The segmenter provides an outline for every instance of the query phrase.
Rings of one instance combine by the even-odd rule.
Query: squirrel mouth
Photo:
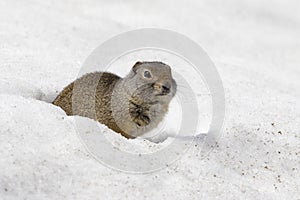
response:
[[[169,92],[163,92],[165,91],[162,92],[158,94],[155,95],[157,96],[165,96],[169,94]]]

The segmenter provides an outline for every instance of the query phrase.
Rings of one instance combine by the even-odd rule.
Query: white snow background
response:
[[[100,1],[93,0],[37,1],[0,0],[0,7],[0,199],[198,199],[300,199],[300,111],[299,107],[300,93],[300,13],[300,2],[296,0],[281,1],[277,0],[208,0],[202,1],[122,0]],[[76,78],[83,62],[92,51],[103,42],[113,36],[122,32],[145,27],[169,29],[184,34],[200,44],[213,60],[221,76],[225,90],[226,100],[226,120],[223,133],[216,148],[206,157],[201,157],[199,153],[201,145],[194,144],[182,158],[164,169],[153,173],[143,174],[130,174],[117,171],[102,165],[91,156],[81,142],[74,127],[74,117],[67,116],[61,109],[49,103],[68,84]],[[103,131],[117,141],[120,148],[137,148],[133,150],[147,152],[160,148],[165,142],[157,144],[143,139],[129,140],[123,138],[104,127]],[[210,117],[206,115],[202,119]]]

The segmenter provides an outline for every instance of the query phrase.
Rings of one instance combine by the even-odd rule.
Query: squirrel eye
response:
[[[144,71],[144,77],[147,78],[151,78],[152,76],[150,72],[148,71]]]

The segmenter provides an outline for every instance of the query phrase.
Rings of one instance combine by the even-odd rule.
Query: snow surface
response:
[[[296,199],[300,200],[300,110],[299,106],[300,94],[300,37],[300,28],[299,1],[259,0],[249,0],[163,1],[159,0],[101,1],[84,0],[68,1],[32,1],[1,0],[0,5],[0,128],[0,199]],[[74,123],[78,117],[68,116],[59,108],[49,103],[65,86],[76,78],[82,64],[88,55],[101,43],[112,36],[125,31],[146,27],[170,29],[184,34],[200,44],[214,61],[222,79],[226,96],[226,120],[223,133],[216,148],[206,157],[200,155],[202,139],[195,140],[192,146],[179,160],[163,169],[152,173],[138,174],[125,173],[107,167],[96,160],[86,149],[77,134]],[[102,126],[103,133],[109,138],[113,139],[114,145],[121,149],[145,153],[155,151],[167,145],[171,137],[160,143],[154,143],[143,139],[127,140]],[[209,119],[209,115],[202,115],[203,119]],[[206,106],[209,100],[203,100]],[[204,124],[203,131],[208,127]]]

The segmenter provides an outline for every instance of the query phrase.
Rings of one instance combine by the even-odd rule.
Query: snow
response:
[[[172,1],[154,0],[150,2],[142,0],[120,1],[96,1],[90,0],[80,1],[33,1],[2,0],[0,4],[0,68],[0,199],[300,199],[300,110],[299,103],[300,67],[300,28],[299,1],[240,0]],[[88,55],[101,43],[112,36],[125,31],[145,27],[165,28],[179,32],[198,42],[207,52],[216,65],[223,82],[226,98],[226,120],[223,133],[217,145],[208,156],[204,156],[200,153],[203,142],[201,134],[196,137],[188,135],[181,141],[189,143],[194,139],[192,145],[178,160],[162,169],[151,173],[125,173],[103,164],[90,153],[84,145],[76,130],[76,120],[86,120],[101,129],[105,138],[112,142],[115,148],[147,154],[166,147],[176,137],[158,138],[158,144],[142,138],[127,140],[107,128],[87,119],[66,115],[61,109],[49,103],[65,86],[76,78],[82,64]],[[201,87],[198,95],[202,113],[201,118],[204,123],[199,132],[205,132],[210,118],[209,98],[205,96],[206,90]],[[127,66],[132,56],[116,61],[115,65]],[[94,132],[88,126],[86,131]]]

